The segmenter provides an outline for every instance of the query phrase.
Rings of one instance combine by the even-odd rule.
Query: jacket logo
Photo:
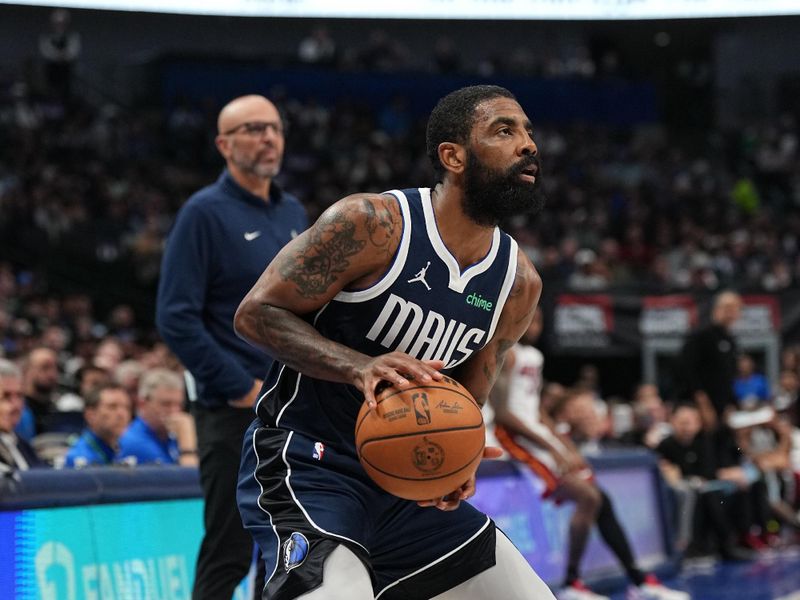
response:
[[[249,232],[245,232],[244,235],[244,239],[247,241],[252,241],[259,237],[261,235],[261,231],[257,230],[255,231]]]

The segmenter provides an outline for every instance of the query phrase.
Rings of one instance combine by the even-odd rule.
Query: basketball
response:
[[[358,415],[355,431],[356,447],[361,464],[377,485],[393,495],[410,500],[426,500],[442,497],[456,490],[473,475],[482,458],[485,439],[485,429],[480,407],[468,391],[453,378],[445,377],[441,380],[402,389],[387,387],[376,396],[377,406],[372,412],[365,401]]]

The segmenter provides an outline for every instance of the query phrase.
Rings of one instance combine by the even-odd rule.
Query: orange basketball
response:
[[[438,498],[456,490],[474,474],[482,457],[485,440],[485,428],[480,408],[468,391],[455,380],[445,376],[445,379],[402,389],[388,387],[379,393],[375,410],[369,411],[365,401],[358,415],[355,432],[356,447],[360,461],[365,470],[380,487],[393,495],[410,500],[424,500]]]

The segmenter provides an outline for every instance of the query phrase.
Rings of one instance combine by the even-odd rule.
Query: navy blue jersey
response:
[[[401,351],[421,360],[438,359],[445,361],[445,373],[449,372],[487,344],[492,337],[514,281],[517,261],[517,245],[511,237],[495,228],[490,250],[483,259],[462,271],[440,237],[428,188],[390,191],[400,205],[403,221],[402,237],[390,267],[380,280],[367,289],[341,292],[330,302],[307,319],[325,337],[368,355],[375,356],[393,351]],[[354,427],[364,397],[354,386],[310,378],[276,361],[265,382],[265,391],[255,410],[265,425],[296,431],[312,439],[354,454]]]

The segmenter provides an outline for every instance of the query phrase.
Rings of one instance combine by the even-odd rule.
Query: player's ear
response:
[[[466,163],[466,150],[464,146],[451,142],[443,142],[438,147],[438,152],[440,161],[444,168],[449,171],[455,173],[461,173],[465,169]]]

